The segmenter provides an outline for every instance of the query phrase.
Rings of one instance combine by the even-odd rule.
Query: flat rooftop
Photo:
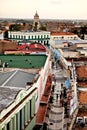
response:
[[[21,89],[16,88],[12,88],[0,87],[0,112],[4,109],[8,107],[9,105],[13,103],[17,95],[21,90]]]
[[[87,40],[77,39],[75,40],[55,40],[55,44],[59,44],[60,42],[60,44],[65,43],[71,43],[73,45],[79,43],[84,43],[82,44],[87,43]]]
[[[31,83],[29,84],[33,84],[34,82],[38,77],[38,75],[36,74],[34,74],[26,72],[19,70],[14,70],[16,71],[6,72],[0,72],[0,111],[1,111],[6,108],[11,104],[13,103],[16,98],[16,97],[21,90],[25,90],[27,85],[27,84]]]
[[[2,64],[5,62],[9,63],[8,64],[8,67],[11,68],[27,68],[25,69],[32,68],[39,68],[43,67],[46,61],[47,57],[47,56],[42,54],[36,55],[37,54],[33,55],[0,55],[0,59]]]
[[[13,88],[11,87],[22,88],[26,88],[27,83],[33,83],[34,80],[37,74],[33,74],[19,70],[14,70],[16,71],[6,72],[0,72],[0,87],[8,87],[6,86]]]

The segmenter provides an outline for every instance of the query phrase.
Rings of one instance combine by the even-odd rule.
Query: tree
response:
[[[8,39],[8,31],[7,29],[4,33],[4,38],[7,39]]]
[[[35,22],[34,31],[38,31],[37,30],[38,23],[36,22]]]
[[[11,26],[10,24],[9,30],[12,31],[20,31],[21,29],[21,25],[19,24],[12,24]]]
[[[43,24],[40,28],[40,30],[46,31],[46,26],[44,25]]]

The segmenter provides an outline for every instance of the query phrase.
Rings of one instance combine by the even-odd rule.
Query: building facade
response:
[[[9,63],[9,68],[5,68],[4,72],[5,71],[8,69],[11,69],[9,73],[9,71],[5,73],[1,72],[0,75],[1,76],[0,81],[0,96],[2,100],[0,100],[0,130],[32,130],[35,125],[36,121],[36,114],[39,108],[41,97],[43,95],[47,79],[48,76],[50,71],[51,63],[50,58],[50,54],[48,54],[47,58],[41,55],[41,57],[42,58],[35,56],[34,55],[35,59],[33,59],[32,56],[30,61],[30,55],[27,55],[29,56],[24,58],[28,64],[31,63],[30,65],[33,64],[32,58],[34,61],[35,64],[36,62],[36,66],[30,71],[26,69],[25,71],[23,70],[17,69],[15,72],[15,68],[19,68],[16,66],[14,65],[15,61],[11,60],[10,61],[10,62],[14,62],[13,64],[13,65]],[[36,59],[40,59],[39,64],[42,62],[42,64],[39,68],[41,68],[38,73],[38,69],[35,72],[35,68],[36,68],[37,68],[38,60],[34,60]],[[22,56],[21,54],[21,59],[19,55],[18,58],[22,60],[23,62],[22,64],[18,59],[17,61],[17,56],[16,58],[14,54],[15,60],[21,64],[22,65],[25,61],[23,61],[23,54]],[[28,60],[25,59],[29,57],[29,63]],[[44,60],[44,63],[41,60],[41,58]],[[5,60],[6,62],[8,58],[6,58]],[[14,66],[13,67],[13,68],[10,67]],[[20,69],[21,66],[20,66],[19,66]],[[24,68],[23,65],[22,68]],[[29,65],[28,68],[30,68]],[[33,74],[31,73],[32,71],[33,73]],[[10,55],[6,56],[7,57]],[[4,62],[3,59],[2,61]],[[11,58],[10,56],[9,58]],[[6,76],[6,80],[5,78]]]
[[[4,33],[2,32],[0,32],[0,40],[3,40],[4,38]]]
[[[2,81],[5,81],[3,85],[3,82],[0,82],[0,98],[1,96],[0,105],[0,130],[21,130],[23,129],[28,130],[32,130],[35,125],[36,119],[36,113],[35,109],[36,101],[36,93],[37,89],[35,85],[33,84],[32,86],[26,83],[28,82],[28,81],[33,83],[33,79],[35,78],[35,75],[30,74],[26,72],[18,70],[19,71],[15,70],[17,71],[13,71],[5,73],[4,72],[4,76],[5,77],[1,76]],[[16,79],[16,82],[13,81],[17,78],[17,75],[19,75],[19,83]],[[5,75],[6,76],[7,74],[8,83],[6,83]],[[21,76],[24,77],[24,81],[22,83],[21,79]],[[13,78],[11,78],[9,80],[9,75],[10,73],[10,78],[13,75],[14,75]],[[27,80],[30,76],[31,78],[28,80]],[[24,84],[27,84],[27,86],[24,86]],[[0,74],[2,75],[1,72]],[[12,85],[11,83],[12,81]]]
[[[50,36],[50,32],[44,31],[32,32],[26,31],[20,32],[22,31],[9,31],[8,34],[8,39],[18,41],[25,41],[23,40],[28,41],[38,42],[44,44],[44,45],[49,44]]]

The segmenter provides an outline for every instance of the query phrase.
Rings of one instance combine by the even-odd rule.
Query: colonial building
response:
[[[1,77],[0,84],[0,99],[1,97],[0,104],[0,130],[21,130],[23,129],[28,130],[32,130],[35,124],[36,116],[35,107],[36,93],[37,89],[35,85],[34,84],[34,80],[35,82],[37,81],[36,74],[30,74],[30,73],[19,70],[17,70],[13,71],[4,73],[0,73]]]
[[[44,44],[44,45],[49,44],[50,36],[50,32],[46,31],[39,31],[35,32],[25,31],[9,31],[8,33],[8,37],[10,40],[21,41],[25,41],[23,40],[27,41],[31,41],[38,42]]]
[[[36,121],[36,114],[38,111],[40,103],[41,98],[44,92],[46,83],[47,82],[47,78],[49,74],[51,65],[50,56],[50,52],[49,54],[29,55],[1,55],[0,58],[1,62],[0,71],[2,69],[2,70],[2,72],[0,72],[0,99],[1,97],[0,104],[0,130],[23,130],[21,129],[28,130],[32,130],[35,125]],[[6,66],[3,69],[2,68],[3,62],[4,63],[8,63],[8,66]]]
[[[2,32],[0,32],[0,40],[3,40],[4,38],[4,33]]]
[[[73,44],[72,41],[78,42],[76,41],[82,42],[79,40],[81,40],[76,34],[68,32],[53,32],[52,34],[51,32],[50,41],[50,45],[55,48],[60,48],[66,46],[68,46],[68,42],[69,43]]]

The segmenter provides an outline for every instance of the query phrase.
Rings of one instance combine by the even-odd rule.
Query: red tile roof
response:
[[[74,33],[66,32],[51,32],[51,35],[76,35]]]
[[[40,123],[42,124],[44,120],[45,114],[47,109],[47,105],[50,94],[51,85],[52,81],[52,75],[49,75],[47,81],[44,92],[43,96],[41,97],[41,101],[39,102],[41,102],[36,116],[36,122],[37,124]]]
[[[87,88],[87,82],[78,82],[77,86],[78,84],[78,87],[84,88]]]
[[[46,104],[40,104],[36,117],[36,122],[37,124],[41,123],[41,125],[44,121],[44,117],[46,112],[47,106]]]
[[[80,104],[87,104],[87,91],[80,91],[78,95],[79,100]]]
[[[52,75],[49,75],[47,81],[44,92],[44,95],[49,95],[50,93],[51,86],[52,82]]]
[[[41,101],[40,102],[48,103],[48,96],[43,95],[41,98]]]
[[[85,66],[80,66],[76,68],[77,73],[77,77],[80,78],[87,77],[87,65]]]
[[[33,50],[31,49],[34,49],[43,50],[41,51],[46,51],[45,45],[44,47],[42,44],[38,43],[32,43],[29,45],[29,49]]]
[[[82,117],[87,116],[87,111],[82,111],[78,112],[77,116]]]

